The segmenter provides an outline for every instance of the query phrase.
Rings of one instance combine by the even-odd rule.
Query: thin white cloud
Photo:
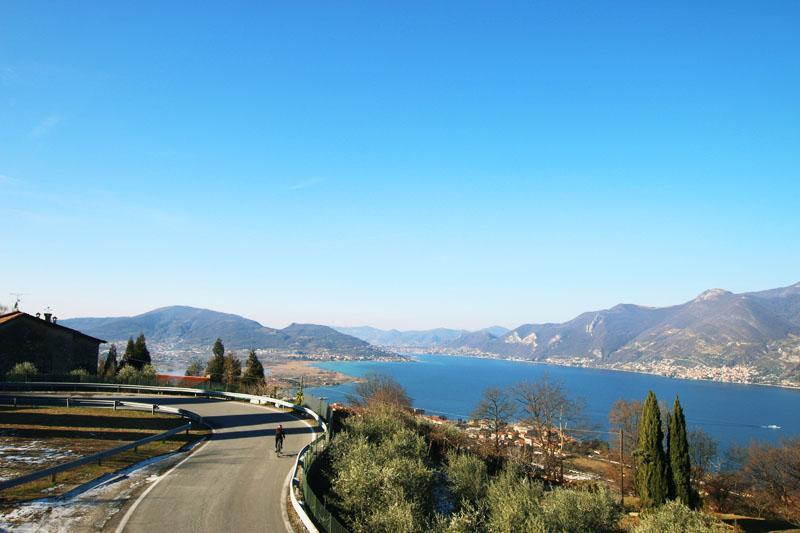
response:
[[[296,190],[305,189],[321,184],[326,180],[323,178],[312,178],[307,180],[301,181],[289,186],[288,189],[291,190]]]
[[[34,139],[40,139],[46,135],[55,127],[60,123],[62,119],[60,115],[56,114],[51,114],[35,127],[31,131],[29,136]]]
[[[20,180],[19,180],[15,178],[4,174],[0,174],[0,186],[12,186],[20,183]]]

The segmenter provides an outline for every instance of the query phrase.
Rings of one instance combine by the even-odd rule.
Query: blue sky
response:
[[[33,312],[49,306],[61,317],[136,314],[162,305],[187,304],[238,313],[277,327],[293,321],[406,328],[445,326],[472,328],[569,319],[577,313],[627,302],[658,306],[681,302],[712,286],[740,292],[800,282],[800,24],[800,2],[556,2],[232,3],[202,6],[195,2],[0,2],[0,302],[10,303],[10,292],[24,292],[23,309]]]

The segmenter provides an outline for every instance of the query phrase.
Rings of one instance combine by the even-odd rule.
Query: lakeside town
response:
[[[678,379],[695,380],[740,384],[774,386],[788,388],[800,388],[800,384],[795,381],[768,375],[754,366],[740,364],[729,366],[713,367],[697,363],[692,366],[681,365],[679,360],[668,358],[655,361],[640,361],[605,364],[598,364],[595,359],[587,357],[549,357],[542,360],[535,360],[500,356],[485,352],[460,350],[453,352],[439,352],[434,355],[451,356],[465,356],[527,363],[628,372],[660,376]]]
[[[440,350],[431,355],[448,356],[463,356],[537,364],[639,373],[678,379],[696,380],[738,384],[774,386],[788,388],[800,388],[798,382],[767,375],[755,366],[739,364],[730,366],[713,367],[699,363],[689,366],[676,359],[669,358],[653,361],[639,361],[604,364],[598,364],[595,358],[583,357],[556,358],[551,357],[541,360],[502,357],[495,354],[475,351],[469,352],[461,351],[445,352]],[[369,357],[338,352],[318,351],[313,353],[303,352],[288,352],[284,350],[256,349],[256,354],[264,365],[277,377],[289,376],[308,379],[308,386],[320,386],[344,383],[356,379],[341,373],[329,373],[312,366],[317,362],[337,361],[341,362],[360,361],[413,361],[415,356],[420,354],[418,349],[383,357]],[[190,363],[197,360],[204,361],[209,357],[210,346],[188,345],[184,343],[152,343],[154,360],[159,371],[169,374],[182,374]]]

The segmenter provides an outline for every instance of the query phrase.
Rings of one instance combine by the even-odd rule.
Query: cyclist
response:
[[[281,454],[285,434],[284,429],[280,423],[276,430],[275,435],[275,449],[277,454]]]

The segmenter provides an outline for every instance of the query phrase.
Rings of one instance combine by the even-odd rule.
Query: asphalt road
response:
[[[121,524],[125,533],[154,532],[178,533],[185,532],[280,532],[287,531],[281,508],[284,484],[298,453],[313,437],[311,428],[291,415],[262,407],[239,402],[163,396],[133,396],[132,400],[180,407],[200,414],[215,429],[212,438],[166,475],[139,500],[133,503]],[[281,457],[274,452],[274,432],[279,423],[287,432]]]

